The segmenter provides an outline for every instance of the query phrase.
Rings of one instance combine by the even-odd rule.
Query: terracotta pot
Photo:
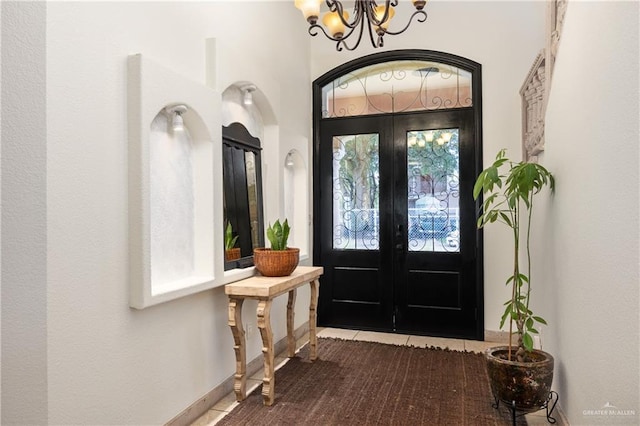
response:
[[[225,261],[230,261],[240,259],[241,255],[241,249],[239,248],[234,248],[226,250],[225,251]]]
[[[536,411],[543,407],[549,398],[553,378],[554,364],[554,358],[549,354],[543,351],[534,349],[530,354],[532,362],[520,362],[507,360],[508,354],[508,345],[486,349],[485,354],[487,362],[487,370],[492,391],[495,399],[503,402],[511,407],[514,400],[517,410],[525,412]],[[516,352],[517,348],[512,347],[512,355]]]
[[[264,276],[276,277],[279,276],[288,276],[294,271],[298,264],[299,260],[299,248],[288,248],[284,250],[273,250],[265,248],[254,248],[254,264],[256,269]]]

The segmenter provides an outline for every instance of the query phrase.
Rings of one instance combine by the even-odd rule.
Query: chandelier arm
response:
[[[324,0],[330,11],[337,14],[342,24],[349,29],[341,37],[337,38],[329,34],[325,28],[319,24],[315,23],[310,24],[308,31],[311,36],[316,36],[320,31],[329,39],[336,42],[336,50],[341,51],[344,49],[351,51],[355,50],[359,46],[364,31],[365,21],[365,17],[370,40],[373,47],[383,47],[384,43],[384,34],[397,35],[406,31],[415,18],[419,22],[425,22],[427,18],[426,12],[420,9],[414,12],[409,19],[405,27],[398,31],[390,31],[382,27],[382,24],[388,21],[391,14],[391,8],[396,7],[400,0],[384,0],[384,15],[379,19],[377,19],[375,10],[381,8],[377,4],[375,0],[355,0],[354,13],[351,24],[344,16],[344,7],[341,0]],[[360,26],[358,36],[354,45],[350,47],[347,43],[347,40],[353,33]],[[374,32],[377,34],[377,40],[375,39]]]
[[[312,24],[311,26],[310,24],[308,31],[311,36],[315,36],[319,34],[317,33],[318,28],[327,38],[333,41],[338,41],[338,42],[342,40],[342,38],[336,38],[330,35],[324,28],[324,27],[318,24]]]
[[[361,34],[354,48],[350,48],[346,45],[345,41],[353,32],[356,28],[350,28],[349,32],[342,37],[338,38],[334,37],[327,32],[324,27],[318,24],[313,24],[309,26],[308,31],[311,36],[315,36],[319,34],[318,31],[319,30],[329,39],[338,43],[336,47],[339,52],[343,49],[338,47],[341,43],[348,50],[353,50],[359,43],[359,39],[361,38]]]
[[[368,31],[370,40],[373,47],[381,47],[383,44],[381,36],[376,32],[377,37],[378,35],[377,42],[376,42],[374,38],[374,33],[373,26],[370,21],[368,25]],[[369,21],[373,18],[369,17]]]
[[[427,13],[423,10],[418,10],[413,13],[409,20],[404,28],[396,32],[385,30],[384,29],[384,34],[394,35],[398,35],[406,31],[416,16],[420,15],[421,16],[417,18],[417,22],[425,22],[427,18]]]
[[[338,5],[341,9],[342,8],[342,4],[339,2],[335,0],[325,0],[325,2],[331,12],[336,12]]]
[[[389,12],[391,7],[395,7],[398,3],[394,4],[389,0],[385,0],[385,12],[383,16],[378,20],[374,11],[377,6],[375,1],[366,1],[366,6],[367,17],[370,22],[377,26],[379,26],[385,22],[389,19]]]
[[[349,51],[354,51],[359,45],[362,38],[364,26],[364,22],[363,21],[360,27],[360,31],[358,35],[358,37],[355,43],[352,47],[349,47],[346,42],[346,39],[355,31],[354,27],[346,36],[341,39],[341,44],[339,41],[336,47],[337,51],[341,51],[343,47],[345,49]]]
[[[341,14],[339,15],[341,20],[343,24],[353,30],[359,25],[363,24],[364,18],[363,20],[365,10],[363,10],[363,6],[360,2],[356,2],[354,9],[354,14],[352,23],[347,22]]]

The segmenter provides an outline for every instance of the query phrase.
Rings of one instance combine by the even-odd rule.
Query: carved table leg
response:
[[[242,323],[242,306],[245,299],[239,298],[230,298],[228,313],[229,319],[228,323],[231,328],[234,340],[234,349],[236,360],[236,371],[234,385],[234,390],[237,402],[246,399],[246,358],[245,335]]]
[[[289,291],[287,307],[287,337],[288,353],[288,357],[291,358],[295,356],[296,342],[294,330],[294,312],[296,296],[296,289],[294,289]]]
[[[264,356],[264,373],[262,393],[264,400],[264,405],[271,406],[274,401],[274,389],[275,385],[274,372],[274,352],[273,333],[271,328],[270,319],[271,300],[260,300],[257,309],[257,320],[263,343],[262,351]]]
[[[310,295],[309,318],[309,343],[310,347],[309,358],[312,362],[317,359],[317,337],[316,333],[317,307],[317,303],[319,282],[317,279],[310,282]]]

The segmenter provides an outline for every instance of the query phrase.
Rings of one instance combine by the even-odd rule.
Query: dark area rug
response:
[[[323,338],[318,341],[319,359],[312,363],[308,361],[308,346],[275,373],[275,404],[270,407],[264,406],[260,386],[217,424],[222,425],[511,425],[510,413],[504,406],[497,410],[492,407],[492,398],[483,354],[436,349],[430,349]],[[525,418],[518,418],[518,424],[526,424]]]

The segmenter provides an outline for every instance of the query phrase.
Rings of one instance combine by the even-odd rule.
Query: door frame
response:
[[[322,119],[322,88],[339,77],[364,67],[381,63],[405,60],[433,61],[451,65],[469,71],[472,77],[473,118],[475,131],[472,137],[475,147],[474,176],[478,176],[482,169],[483,163],[482,158],[482,93],[481,64],[466,58],[448,53],[430,50],[404,49],[372,54],[345,63],[329,71],[318,78],[312,83],[313,101],[313,190],[314,198],[313,213],[315,218],[320,217],[320,207],[317,196],[321,192],[320,169],[320,123]],[[476,304],[477,308],[476,339],[484,340],[484,290],[483,229],[476,229]],[[314,264],[320,264],[321,247],[319,235],[319,221],[314,220],[313,257]],[[479,211],[482,204],[482,196],[475,202],[475,212]],[[319,309],[321,314],[323,308],[320,304]]]

